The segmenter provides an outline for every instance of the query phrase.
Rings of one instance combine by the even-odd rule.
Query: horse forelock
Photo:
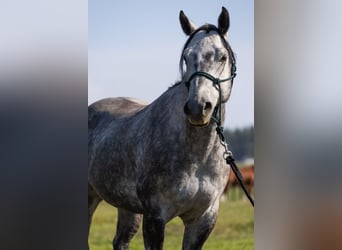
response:
[[[220,36],[224,46],[227,51],[228,51],[229,59],[232,65],[235,65],[236,61],[235,54],[231,48],[231,47],[226,38],[221,34],[219,30],[215,25],[207,23],[201,26],[191,33],[188,39],[184,45],[182,51],[179,63],[179,71],[182,78],[184,74],[183,68],[184,56],[184,52],[187,47],[195,36],[197,34],[201,31],[205,31],[206,33],[207,34],[212,31],[216,31],[219,36]],[[179,84],[180,83],[176,83],[175,85]]]

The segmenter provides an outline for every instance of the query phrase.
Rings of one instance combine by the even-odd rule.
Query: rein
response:
[[[206,72],[200,71],[194,72],[185,83],[187,87],[190,85],[190,81],[197,77],[204,77],[213,82],[214,87],[218,90],[219,94],[219,100],[217,105],[214,110],[213,114],[211,118],[217,125],[216,130],[220,140],[220,142],[224,148],[225,152],[224,151],[223,157],[228,165],[230,165],[234,173],[237,178],[240,185],[253,207],[254,207],[254,200],[248,192],[243,182],[243,177],[238,167],[235,162],[232,152],[228,148],[224,135],[223,131],[224,129],[222,125],[221,119],[222,109],[221,105],[222,101],[221,100],[222,98],[221,87],[220,83],[225,82],[231,80],[232,82],[236,75],[236,69],[235,60],[233,60],[231,68],[231,76],[227,78],[223,79],[216,78],[210,74]],[[203,27],[194,32],[193,33],[188,40],[185,45],[183,51],[187,46],[192,38],[199,30],[203,30]],[[210,25],[208,30],[218,30]]]

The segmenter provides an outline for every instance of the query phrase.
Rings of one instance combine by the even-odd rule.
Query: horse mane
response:
[[[178,81],[171,85],[168,89],[169,90],[181,84],[182,82],[182,80]]]

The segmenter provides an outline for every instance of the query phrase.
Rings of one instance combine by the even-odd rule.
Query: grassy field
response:
[[[234,201],[228,201],[221,203],[219,215],[215,228],[204,245],[203,249],[208,250],[231,249],[229,250],[250,250],[254,249],[254,212],[252,206],[245,200],[236,200]],[[112,207],[104,202],[101,202],[94,215],[93,222],[90,232],[89,242],[91,250],[112,250],[112,240],[115,232],[116,224],[116,209]],[[166,229],[164,243],[164,250],[170,250],[181,249],[184,228],[182,222],[179,218],[175,218],[166,225]],[[141,225],[139,231],[133,239],[131,243],[131,250],[144,250],[141,228]]]

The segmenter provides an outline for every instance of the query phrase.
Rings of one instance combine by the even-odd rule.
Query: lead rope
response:
[[[240,185],[253,207],[254,207],[254,201],[250,194],[248,192],[243,182],[243,177],[236,164],[232,153],[228,148],[228,146],[225,139],[223,131],[224,130],[222,125],[221,124],[221,109],[222,111],[221,104],[221,87],[219,83],[219,81],[214,81],[214,86],[218,89],[219,93],[219,104],[216,106],[212,119],[216,124],[217,125],[216,130],[220,140],[220,142],[223,146],[225,151],[223,155],[223,157],[226,161],[227,164],[230,165],[234,173],[237,178]]]
[[[217,126],[216,130],[218,135],[220,139],[221,144],[224,146],[225,151],[223,155],[223,158],[227,161],[225,162],[231,166],[231,168],[236,176],[240,185],[244,192],[247,197],[254,208],[254,201],[250,194],[248,192],[243,182],[243,177],[236,164],[232,153],[228,148],[228,146],[225,140],[225,138],[223,132],[223,127],[221,126]]]

